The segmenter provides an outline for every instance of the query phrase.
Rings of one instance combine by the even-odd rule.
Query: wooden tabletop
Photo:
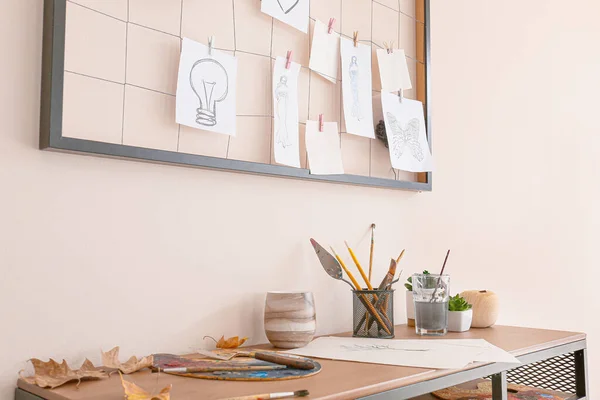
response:
[[[163,374],[153,374],[148,371],[143,371],[127,376],[127,379],[149,390],[157,390],[173,383],[172,396],[173,400],[186,399],[220,399],[237,396],[284,391],[309,390],[311,395],[302,399],[339,400],[352,399],[402,387],[407,385],[450,374],[456,370],[438,370],[326,360],[319,360],[323,368],[320,373],[312,377],[297,380],[268,382],[236,382],[214,381],[186,378]],[[473,329],[464,333],[449,333],[443,339],[483,339],[517,356],[585,339],[585,334],[571,332],[502,326],[495,326],[487,329]],[[48,400],[123,400],[123,392],[118,374],[109,378],[97,381],[82,382],[78,389],[74,383],[65,385],[53,390],[43,389],[20,380],[17,387]],[[412,328],[401,325],[395,327],[395,339],[419,339]]]

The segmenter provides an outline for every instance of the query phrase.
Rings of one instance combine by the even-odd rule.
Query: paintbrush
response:
[[[301,397],[305,397],[309,395],[309,390],[300,390],[293,392],[287,392],[271,393],[255,395],[236,397],[232,397],[221,400],[256,400],[277,399],[288,398]]]
[[[392,283],[395,275],[397,264],[395,260],[391,258],[390,265],[388,271],[386,275],[379,285],[378,290],[386,290]],[[387,294],[382,294],[374,303],[375,310],[379,310],[380,308],[387,298]],[[372,327],[372,321],[368,321],[366,315],[361,318],[357,327],[356,332],[359,330],[365,320],[367,320],[367,331]],[[382,311],[385,316],[385,309],[382,309]]]
[[[376,224],[375,226],[374,222],[371,226],[371,241],[370,245],[369,266],[369,275],[368,273],[369,282],[372,278],[372,268],[373,264],[374,246],[374,233]]]
[[[444,262],[437,281],[436,286],[431,298],[430,302],[433,302],[435,298],[435,296],[438,290],[442,276],[443,276],[444,270],[450,253],[450,249],[449,249],[446,254]]]

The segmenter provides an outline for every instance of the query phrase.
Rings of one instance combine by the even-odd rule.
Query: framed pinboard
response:
[[[432,190],[432,173],[410,173],[393,169],[384,142],[344,133],[341,81],[330,83],[308,69],[311,36],[260,12],[260,0],[44,0],[43,70],[40,127],[40,148],[44,149],[282,177],[388,188],[427,191]],[[311,0],[309,33],[316,20],[336,19],[335,31],[351,40],[354,30],[359,32],[358,40],[372,47],[374,123],[382,119],[381,105],[377,98],[381,91],[375,52],[387,42],[405,50],[413,89],[404,92],[405,97],[424,102],[429,146],[431,142],[429,0]],[[235,137],[190,128],[175,123],[175,97],[180,49],[183,36],[205,44],[209,36],[215,36],[215,49],[237,56],[238,68],[236,113],[237,133]],[[302,169],[275,164],[273,154],[272,68],[276,56],[284,56],[292,49],[294,61],[302,65],[299,81],[300,150]],[[305,120],[317,120],[322,113],[326,121],[336,121],[340,129],[340,142],[345,175],[310,175],[304,142]]]

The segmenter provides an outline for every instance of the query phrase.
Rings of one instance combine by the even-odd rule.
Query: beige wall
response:
[[[409,250],[402,266],[409,272],[425,268],[437,270],[448,247],[454,250],[449,265],[455,289],[482,288],[496,290],[502,298],[501,323],[584,331],[590,338],[591,377],[598,371],[600,335],[597,275],[598,201],[598,94],[600,90],[600,28],[595,19],[600,13],[600,3],[593,0],[563,1],[529,1],[433,0],[433,102],[437,167],[433,193],[421,194],[286,180],[37,151],[41,39],[41,0],[1,0],[0,5],[0,117],[1,127],[0,162],[0,399],[10,399],[17,374],[30,356],[65,358],[76,363],[118,343],[126,354],[187,350],[200,344],[202,335],[249,334],[254,342],[264,341],[261,318],[264,291],[309,288],[316,293],[319,333],[347,330],[350,325],[350,297],[345,285],[333,282],[321,271],[307,241],[310,236],[341,247],[343,238],[358,244],[363,258],[367,252],[367,226],[374,220],[377,224],[377,273],[382,275],[386,259],[405,247]],[[403,296],[397,296],[397,320],[404,319]]]

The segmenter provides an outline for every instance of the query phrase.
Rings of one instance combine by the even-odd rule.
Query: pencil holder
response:
[[[353,290],[353,337],[377,338],[388,339],[394,337],[393,304],[394,294],[394,290]]]

